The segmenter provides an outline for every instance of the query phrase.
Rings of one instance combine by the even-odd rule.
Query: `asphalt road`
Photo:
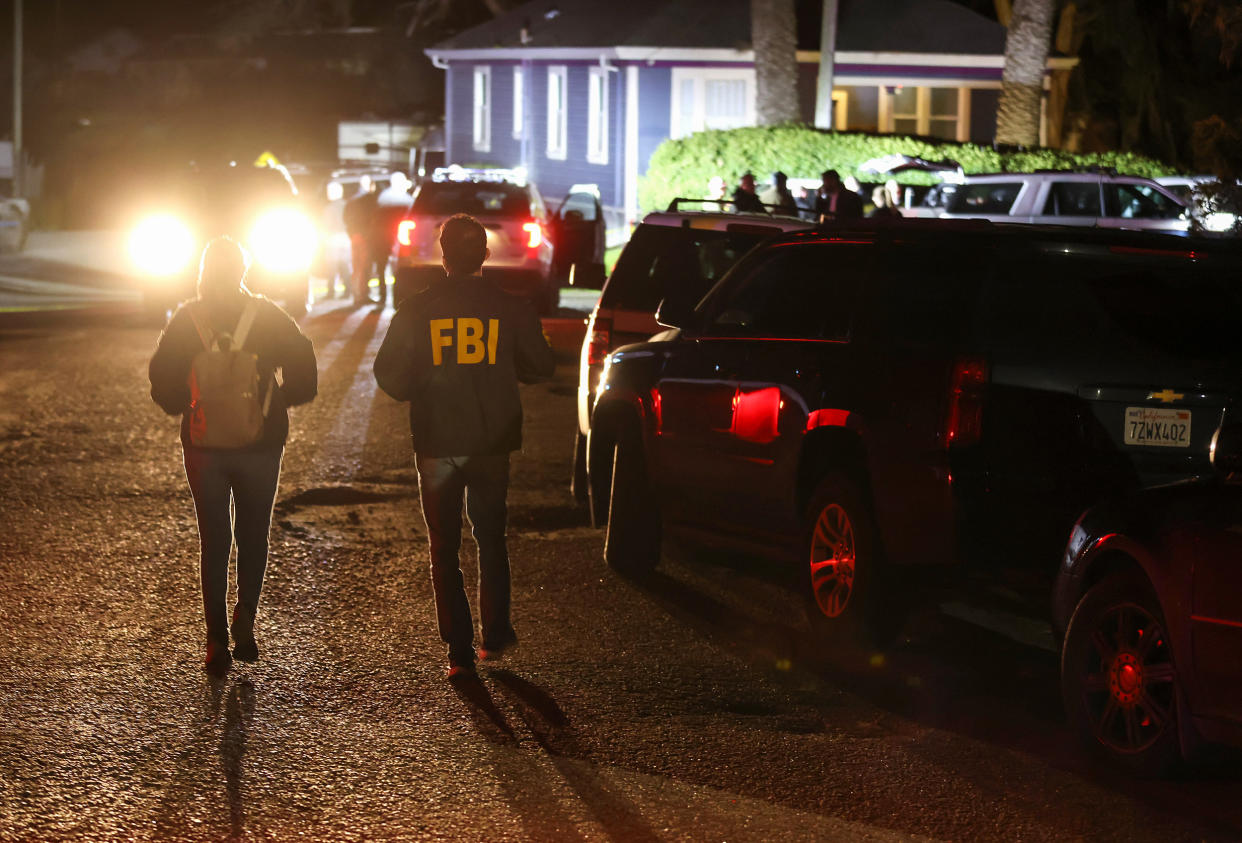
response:
[[[425,542],[403,408],[376,391],[369,368],[391,315],[334,304],[317,308],[303,322],[321,361],[321,396],[293,413],[259,624],[263,660],[214,681],[203,674],[195,523],[172,420],[149,400],[145,368],[157,331],[111,311],[46,320],[0,319],[0,772],[0,840],[116,839],[787,840],[1225,840],[1242,838],[1242,769],[1226,762],[1174,783],[1135,781],[1085,760],[1064,727],[1057,702],[1055,654],[966,622],[969,605],[918,614],[889,653],[815,651],[788,574],[746,559],[715,558],[672,547],[654,578],[639,584],[616,576],[601,562],[602,535],[586,526],[567,492],[576,372],[569,354],[552,383],[525,388],[527,447],[515,458],[510,499],[515,621],[521,648],[474,687],[450,685],[434,623]]]

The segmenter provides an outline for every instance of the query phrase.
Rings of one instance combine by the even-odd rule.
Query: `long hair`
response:
[[[198,294],[200,299],[214,299],[225,298],[240,292],[248,292],[243,284],[249,265],[249,255],[241,244],[224,235],[208,242],[201,256],[198,279]]]

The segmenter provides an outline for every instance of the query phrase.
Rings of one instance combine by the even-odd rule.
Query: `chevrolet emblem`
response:
[[[1159,392],[1150,392],[1147,397],[1148,400],[1156,399],[1164,403],[1170,403],[1184,399],[1185,394],[1175,392],[1171,389],[1167,388]]]

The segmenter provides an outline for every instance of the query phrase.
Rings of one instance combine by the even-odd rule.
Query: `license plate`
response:
[[[1191,412],[1187,410],[1144,407],[1127,407],[1124,422],[1124,444],[1129,445],[1188,448],[1190,444],[1191,420]]]

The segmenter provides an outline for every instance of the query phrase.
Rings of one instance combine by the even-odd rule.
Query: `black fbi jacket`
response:
[[[394,316],[376,358],[373,369],[379,388],[396,400],[410,402],[410,424],[413,447],[418,455],[432,457],[491,455],[508,453],[521,448],[522,412],[518,384],[549,380],[555,369],[554,355],[544,336],[539,318],[528,301],[502,291],[494,282],[478,276],[451,275],[405,301]]]

